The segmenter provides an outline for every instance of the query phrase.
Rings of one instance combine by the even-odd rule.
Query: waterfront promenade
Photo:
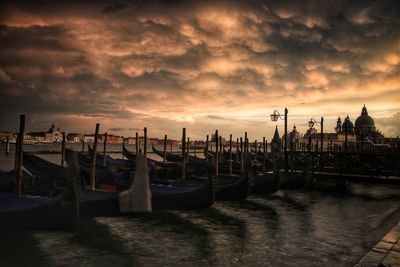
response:
[[[355,266],[356,267],[364,267],[387,266],[400,266],[400,222],[393,227],[391,231],[384,236],[370,251],[363,256]]]

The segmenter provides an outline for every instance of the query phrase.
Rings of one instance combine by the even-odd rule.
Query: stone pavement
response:
[[[353,266],[355,267],[373,267],[377,266],[381,267],[386,266],[400,266],[400,223],[397,223],[395,227],[388,233],[366,254],[362,257],[358,263]]]

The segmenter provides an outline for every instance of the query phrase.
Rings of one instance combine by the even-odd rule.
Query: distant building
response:
[[[385,138],[375,126],[374,121],[368,114],[368,112],[366,106],[364,105],[363,109],[362,107],[361,115],[356,119],[355,124],[355,132],[357,136],[357,141],[362,141],[371,142],[375,144],[382,144],[385,142]]]
[[[115,139],[117,139],[117,144],[122,144],[124,141],[125,140],[123,136],[119,136]]]
[[[42,142],[46,143],[55,142],[61,142],[62,140],[62,134],[60,131],[60,129],[55,127],[54,123],[53,123],[47,132],[31,132],[27,134],[30,134],[32,141]]]
[[[215,133],[213,134],[211,134],[211,138],[210,142],[211,142],[215,143],[216,139],[215,141]],[[225,138],[221,137],[221,141],[224,146],[226,143],[227,143]]]
[[[359,146],[362,144],[366,145],[367,144],[371,145],[382,144],[387,143],[387,140],[375,126],[374,121],[368,114],[367,108],[364,106],[362,109],[361,114],[356,120],[354,125],[348,114],[342,123],[341,116],[338,117],[335,129],[335,133],[324,133],[323,135],[324,149],[328,149],[335,146],[342,146],[346,141],[346,137],[348,145],[354,145]],[[309,128],[303,138],[302,142],[307,143],[311,141],[313,148],[321,140],[321,136],[315,128]]]
[[[69,133],[68,135],[67,133],[66,140],[69,142],[73,143],[77,143],[81,141],[82,137],[82,135],[78,133]]]
[[[136,143],[136,139],[133,137],[129,137],[125,139],[125,143],[129,145],[132,145]]]
[[[178,145],[178,141],[176,140],[167,139],[166,141],[166,145],[168,146],[173,145]],[[158,144],[159,146],[163,146],[164,144],[164,139],[158,139],[157,145]]]
[[[281,144],[281,140],[277,126],[276,127],[273,138],[272,137],[271,144],[271,150],[276,149],[280,149],[282,142]]]
[[[86,143],[93,143],[95,139],[95,138],[94,134],[85,134],[83,135],[81,140],[85,142]]]
[[[289,134],[289,138],[290,142],[296,143],[297,142],[298,142],[300,135],[300,134],[297,130],[295,123],[292,130]]]
[[[340,141],[344,141],[347,131],[348,142],[356,142],[361,143],[359,142],[374,144],[383,144],[385,141],[385,137],[381,133],[375,126],[374,121],[368,114],[365,104],[361,112],[360,116],[355,120],[355,125],[351,122],[348,115],[342,125],[340,125],[340,117],[338,118],[337,125],[335,129],[338,134],[341,135],[338,139]]]
[[[15,139],[14,137],[14,133],[10,132],[0,132],[0,141],[6,141],[8,136],[9,140]]]
[[[326,141],[331,141],[335,144],[341,145],[342,144],[346,141],[346,137],[347,135],[347,140],[348,143],[352,143],[356,142],[357,139],[354,126],[349,117],[349,115],[347,115],[343,123],[341,123],[341,119],[339,115],[337,122],[337,126],[335,127],[336,135],[334,134],[329,135],[330,138]]]
[[[116,135],[111,134],[107,134],[107,143],[110,144],[122,144],[123,141],[123,137]],[[99,142],[104,143],[105,139],[105,134],[100,134],[98,138]],[[93,136],[94,138],[94,135]]]
[[[147,138],[149,139],[148,144],[150,144],[157,145],[159,140],[158,138]]]

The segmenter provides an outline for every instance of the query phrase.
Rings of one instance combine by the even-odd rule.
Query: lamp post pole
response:
[[[284,127],[285,135],[285,139],[284,143],[285,142],[284,146],[285,160],[285,173],[287,172],[288,168],[288,162],[287,139],[287,131],[288,115],[288,110],[289,109],[285,108],[285,113],[284,117],[285,123]]]
[[[314,126],[314,124],[319,125],[320,125],[320,150],[322,153],[323,149],[323,129],[324,119],[322,116],[320,122],[317,121],[313,118],[312,117],[308,123],[310,128],[309,133],[309,150],[311,150],[311,131]],[[317,144],[315,149],[318,150],[318,141],[317,139]]]
[[[288,170],[288,162],[287,139],[288,141],[287,132],[288,114],[288,110],[289,109],[285,108],[285,114],[283,115],[279,114],[279,113],[276,109],[273,114],[270,115],[272,121],[278,121],[278,119],[284,119],[285,122],[284,127],[284,137],[285,135],[284,142],[284,156],[285,160],[284,164],[285,174]]]

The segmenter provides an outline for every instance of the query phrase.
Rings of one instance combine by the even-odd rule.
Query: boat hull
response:
[[[273,174],[272,172],[267,172],[269,173],[254,175],[251,180],[251,194],[257,194],[274,193],[278,191],[279,189],[279,181],[278,176]]]
[[[17,196],[11,193],[0,193],[0,199],[1,203],[0,208],[0,231],[5,233],[14,231],[29,230],[62,230],[74,228],[74,212],[71,203],[64,201],[65,193],[64,193],[57,197],[52,198],[25,196]]]
[[[216,198],[217,201],[222,201],[220,200],[226,201],[226,200],[230,201],[234,201],[243,200],[247,198],[249,194],[250,190],[250,185],[249,178],[247,174],[243,173],[237,180],[232,179],[232,182],[231,182],[227,184],[218,185],[217,187]],[[228,175],[221,175],[220,174],[219,179],[223,179],[229,177]]]

